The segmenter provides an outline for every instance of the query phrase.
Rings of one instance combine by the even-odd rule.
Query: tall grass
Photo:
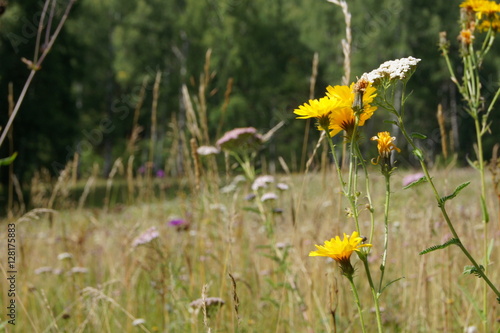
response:
[[[144,318],[143,330],[169,332],[204,332],[203,314],[190,307],[191,302],[202,297],[202,290],[206,284],[206,296],[220,297],[227,303],[206,320],[213,331],[303,332],[357,332],[356,315],[352,303],[349,287],[334,263],[307,259],[313,244],[323,239],[325,234],[337,234],[344,230],[347,218],[339,213],[338,185],[322,183],[320,174],[286,176],[290,189],[282,193],[276,205],[284,211],[276,219],[275,238],[282,246],[289,246],[289,269],[285,272],[266,255],[265,246],[270,245],[260,218],[251,210],[246,209],[251,204],[243,198],[249,190],[246,184],[241,184],[233,193],[225,194],[217,201],[203,194],[178,195],[175,199],[124,207],[119,210],[60,210],[54,217],[50,228],[48,216],[29,217],[18,223],[17,235],[21,251],[18,285],[18,322],[15,331],[130,332],[140,329],[133,326],[134,319]],[[405,277],[387,290],[381,301],[383,323],[388,332],[459,332],[470,326],[479,326],[481,321],[474,295],[479,292],[482,281],[459,276],[467,260],[451,248],[432,256],[419,256],[418,252],[430,244],[440,243],[447,239],[446,227],[434,202],[419,188],[411,192],[394,185],[389,264],[385,274],[390,279]],[[474,242],[481,236],[480,210],[468,204],[480,189],[471,187],[453,203],[452,217],[462,222],[456,227],[473,253],[481,251],[482,244]],[[470,169],[454,170],[438,185],[450,190],[456,182],[478,178]],[[158,229],[159,237],[146,244],[132,247],[133,240],[152,225]],[[382,175],[372,178],[375,204],[383,204],[384,183]],[[189,218],[189,230],[168,225],[169,220],[179,217]],[[491,327],[498,327],[497,305],[491,303],[490,319]],[[375,325],[374,314],[367,308],[365,319],[369,325]],[[373,243],[382,244],[383,230],[376,229]],[[369,289],[360,284],[360,298],[371,298]],[[370,258],[379,259],[381,248],[374,247]],[[492,248],[492,262],[500,256],[498,248]],[[394,175],[394,184],[400,184],[402,173]],[[238,313],[235,312],[234,290],[237,290]],[[299,210],[294,198],[304,197]],[[498,271],[491,271],[493,281],[500,278]],[[361,216],[361,223],[370,224],[366,214]],[[291,280],[300,292],[300,300],[294,291]],[[5,235],[1,236],[0,247],[5,247]],[[303,176],[310,185],[302,189]],[[72,257],[64,257],[60,253],[70,253]],[[0,305],[5,306],[5,292]],[[361,262],[354,265],[359,270]]]

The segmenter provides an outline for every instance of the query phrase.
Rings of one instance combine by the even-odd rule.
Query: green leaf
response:
[[[441,245],[436,245],[428,248],[424,250],[419,253],[421,255],[426,254],[433,251],[443,249],[453,244],[459,244],[460,242],[460,240],[456,238],[453,238],[449,240]]]
[[[0,159],[0,166],[5,165],[9,165],[14,161],[17,156],[17,152],[14,152],[11,156],[6,158]]]
[[[413,150],[413,154],[420,160],[418,161],[424,161],[424,159],[423,154],[421,150],[417,148]]]
[[[470,181],[468,181],[458,186],[452,194],[447,196],[441,197],[439,201],[439,205],[440,207],[448,200],[455,198],[461,190],[468,186],[470,183]]]
[[[471,160],[470,160],[468,156],[466,156],[466,160],[471,167],[477,170],[479,170],[478,167],[477,163]]]
[[[384,123],[392,124],[398,126],[398,123],[396,121],[390,120],[384,120]]]
[[[398,278],[389,282],[381,289],[380,294],[388,287],[392,284],[400,280],[405,278],[404,276],[399,278]]]
[[[411,134],[411,137],[417,139],[427,139],[427,136],[423,134],[416,132],[415,132]]]
[[[481,196],[481,207],[483,219],[486,222],[484,223],[488,223],[489,221],[489,216],[486,205],[484,197]]]
[[[260,212],[257,208],[246,206],[248,207],[243,207],[243,211],[244,210],[252,212],[259,214],[260,214]]]
[[[404,189],[408,189],[414,186],[418,185],[427,181],[427,178],[424,176],[415,181],[409,184],[402,188]]]
[[[463,275],[474,275],[479,278],[481,278],[481,275],[478,269],[474,266],[473,266],[468,265],[464,267]],[[481,271],[484,271],[484,267],[485,266],[481,265],[479,267]]]

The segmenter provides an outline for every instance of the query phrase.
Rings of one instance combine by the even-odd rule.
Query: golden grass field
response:
[[[199,192],[177,189],[176,193],[146,202],[127,205],[114,204],[107,208],[58,208],[66,197],[55,198],[56,213],[33,212],[16,221],[16,326],[7,325],[8,288],[6,259],[0,262],[2,275],[1,326],[10,332],[360,332],[357,313],[348,281],[341,275],[336,263],[327,258],[307,257],[314,246],[337,235],[354,231],[353,221],[345,215],[346,201],[339,191],[333,171],[315,174],[275,175],[275,182],[287,183],[289,190],[275,191],[279,199],[263,202],[266,211],[280,209],[273,215],[274,233],[268,237],[253,201],[244,199],[251,192],[249,183],[241,182],[232,192],[224,193],[215,186],[202,182]],[[380,300],[384,330],[388,332],[481,332],[482,280],[461,273],[468,260],[453,246],[421,256],[419,251],[448,240],[451,236],[426,183],[403,191],[401,184],[402,178],[411,172],[397,169],[392,178],[392,198],[386,282],[403,277],[385,290]],[[459,184],[470,179],[473,183],[446,205],[464,244],[480,262],[483,255],[483,233],[478,199],[479,185],[478,175],[473,169],[430,170],[442,194],[450,192]],[[383,238],[383,208],[385,179],[371,167],[372,195],[376,209],[376,225],[369,262],[374,279],[378,280]],[[491,189],[488,203],[490,211],[489,236],[493,244],[488,274],[494,283],[500,282],[500,272],[498,268],[500,228],[497,197]],[[358,287],[368,331],[376,331],[373,302],[360,260],[355,255],[350,259],[357,269],[354,281]],[[500,310],[493,293],[488,290],[491,307],[488,320],[493,333],[500,327]],[[190,304],[195,299],[217,297],[226,303],[221,307],[193,308]],[[133,246],[133,241],[150,227],[156,227],[157,237],[143,245]],[[369,215],[362,210],[359,228],[369,230]],[[0,232],[0,249],[6,253],[7,231]],[[190,224],[184,227],[168,225],[172,219],[182,219]],[[3,220],[0,225],[5,230],[12,221]]]

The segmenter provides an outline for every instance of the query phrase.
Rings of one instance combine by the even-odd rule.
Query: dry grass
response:
[[[235,192],[221,195],[204,190],[192,195],[179,192],[175,199],[135,205],[111,207],[108,211],[99,209],[60,210],[52,216],[52,224],[42,210],[17,223],[18,266],[17,287],[17,332],[207,332],[358,332],[357,314],[347,280],[341,276],[336,264],[322,258],[311,258],[307,256],[314,246],[335,235],[354,230],[353,223],[342,213],[346,203],[342,201],[335,183],[323,183],[321,175],[276,176],[291,186],[271,205],[284,211],[274,218],[276,226],[274,239],[269,239],[252,202],[243,199],[250,191],[247,184],[240,184]],[[468,326],[482,327],[479,314],[481,280],[461,273],[467,261],[458,249],[452,247],[422,256],[417,254],[426,247],[446,241],[450,236],[438,210],[425,185],[408,190],[401,189],[402,172],[396,172],[393,181],[394,186],[390,240],[386,281],[405,277],[390,286],[381,298],[384,326],[388,332],[461,332]],[[466,245],[476,257],[482,257],[482,229],[477,186],[470,186],[450,203],[450,212]],[[450,193],[457,184],[469,179],[478,182],[475,171],[458,169],[448,173],[436,171],[439,187]],[[370,262],[377,281],[383,239],[383,216],[380,208],[377,212],[377,225]],[[370,292],[362,269],[358,269],[355,281],[359,287],[369,327],[375,323]],[[189,304],[195,299],[220,296],[226,303],[218,312],[215,308],[193,309]],[[374,207],[383,206],[383,177],[372,172]],[[144,245],[132,247],[133,240],[153,225],[158,229],[159,237]],[[489,270],[492,281],[500,281],[500,273],[497,267],[500,250],[494,246],[491,256],[492,265]],[[494,295],[490,293],[491,312],[489,320],[493,328],[498,327],[498,308]],[[167,224],[173,218],[189,219],[190,227],[187,231]],[[496,241],[500,237],[497,224],[492,221],[490,231]],[[369,215],[364,211],[360,218],[369,231]],[[0,248],[6,249],[6,232],[1,232]],[[0,306],[5,309],[7,297],[4,286]],[[492,192],[490,206],[495,208],[496,198]],[[70,253],[71,257],[57,259],[61,253]],[[6,272],[5,261],[1,261],[2,275]],[[134,320],[144,318],[144,325]]]

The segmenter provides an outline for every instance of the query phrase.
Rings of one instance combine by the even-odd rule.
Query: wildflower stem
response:
[[[378,332],[383,333],[381,317],[379,302],[379,298],[380,294],[376,292],[373,281],[370,271],[366,254],[365,254],[361,256],[360,257],[364,265],[368,280],[374,301],[376,314]]]
[[[422,156],[419,160],[421,167],[425,175],[427,181],[430,185],[434,193],[442,214],[454,238],[458,239],[459,241],[457,244],[462,251],[472,264],[475,268],[477,272],[484,280],[496,295],[500,298],[500,292],[495,286],[489,279],[479,264],[475,260],[470,253],[465,247],[462,243],[459,236],[456,231],[449,217],[446,209],[444,203],[439,203],[441,202],[441,198],[430,175],[426,164]],[[412,138],[407,133],[401,118],[399,117],[398,121],[398,125],[403,135],[415,151],[420,151],[415,144]]]
[[[325,131],[328,141],[333,158],[339,181],[343,192],[345,193],[344,187],[345,185],[338,160],[336,154],[335,150],[335,146],[333,143],[333,141],[328,129],[325,129]]]
[[[388,241],[388,221],[390,201],[390,175],[388,171],[385,175],[386,189],[385,197],[384,216],[384,250],[382,258],[382,262],[380,267],[381,273],[379,284],[378,295],[382,294],[382,289],[383,281],[385,270],[387,257]]]
[[[361,304],[360,301],[356,286],[355,285],[352,276],[346,276],[350,283],[351,287],[355,300],[360,318],[360,322],[362,330],[363,333],[366,333],[365,323],[364,322]]]
[[[366,197],[368,201],[369,207],[368,209],[370,213],[371,227],[368,243],[372,243],[373,236],[374,232],[374,228],[375,224],[374,219],[374,212],[370,191],[370,182],[368,172],[368,168],[367,170],[366,164],[362,156],[359,146],[356,141],[355,150],[365,175],[365,183]]]

